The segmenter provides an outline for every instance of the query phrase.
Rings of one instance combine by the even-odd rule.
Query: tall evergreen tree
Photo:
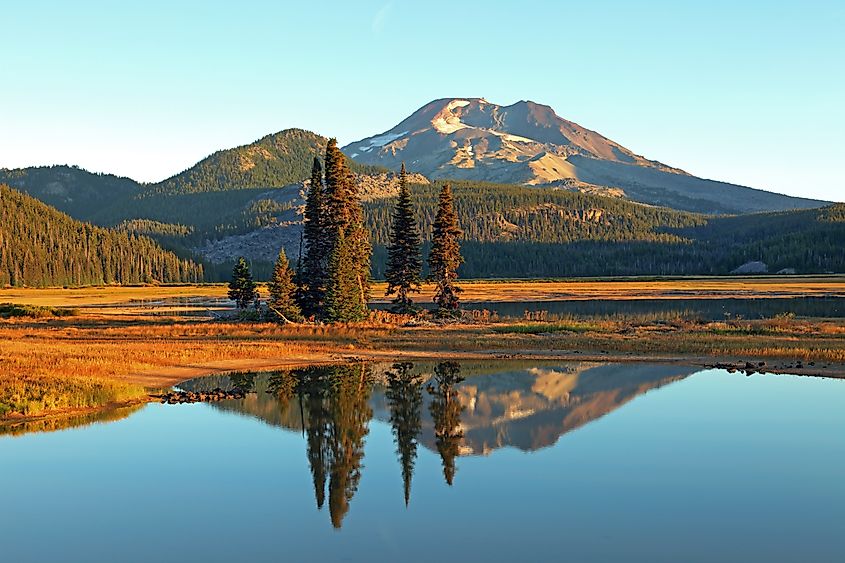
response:
[[[268,285],[269,293],[268,306],[273,314],[277,316],[279,320],[296,321],[301,320],[301,311],[295,300],[296,287],[293,280],[293,272],[290,266],[284,250],[281,249],[274,267],[271,279]]]
[[[338,147],[336,139],[332,138],[327,143],[325,155],[325,187],[328,231],[333,238],[340,228],[347,235],[351,225],[362,220],[362,213],[358,197],[357,187],[345,157]]]
[[[396,293],[394,301],[395,311],[405,313],[413,310],[413,303],[409,296],[410,292],[418,292],[420,288],[420,274],[422,263],[420,251],[421,242],[410,194],[405,166],[402,162],[399,179],[399,194],[396,206],[393,214],[385,275],[388,284],[386,292],[387,297]]]
[[[326,170],[325,177],[325,206],[326,212],[325,231],[331,234],[327,247],[331,249],[326,288],[326,304],[323,316],[329,320],[363,320],[368,314],[367,307],[370,285],[370,267],[371,247],[368,233],[363,222],[363,214],[358,195],[358,189],[345,157],[338,147],[335,139],[331,139],[327,145],[325,159]],[[357,295],[352,291],[357,287]]]
[[[306,199],[303,234],[305,250],[300,269],[298,299],[301,310],[306,316],[321,315],[327,280],[327,269],[331,243],[327,227],[327,219],[326,196],[323,183],[322,167],[318,158],[314,156],[311,179]]]
[[[459,238],[463,234],[457,223],[457,215],[454,209],[451,186],[446,182],[440,191],[437,211],[433,225],[431,250],[428,259],[431,280],[436,283],[436,288],[434,300],[438,307],[437,312],[438,316],[454,316],[458,314],[460,288],[454,283],[458,276],[457,269],[463,261],[460,253]]]
[[[350,239],[340,230],[329,263],[329,280],[326,292],[324,318],[330,322],[351,322],[363,320],[367,313],[366,302],[362,301],[358,277],[355,270],[355,250]]]
[[[245,309],[251,303],[258,298],[258,292],[247,262],[244,257],[240,257],[233,268],[232,278],[228,286],[228,297],[235,302],[238,309]]]

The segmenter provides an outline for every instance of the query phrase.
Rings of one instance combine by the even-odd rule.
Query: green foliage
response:
[[[351,322],[363,320],[367,315],[367,306],[362,287],[355,266],[356,257],[352,240],[346,237],[342,230],[338,230],[338,234],[330,260],[328,282],[326,294],[324,317],[328,322]]]
[[[248,145],[216,152],[187,170],[151,187],[153,192],[182,193],[217,191],[232,189],[279,187],[299,182],[308,177],[312,156],[325,142],[324,138],[314,133],[299,129],[288,129],[262,138]]]
[[[326,143],[327,139],[315,133],[300,129],[289,129],[268,135],[248,145],[216,152],[183,172],[148,188],[150,192],[175,194],[248,189],[266,189],[294,184],[308,178],[314,154],[319,152]],[[378,167],[354,166],[356,170],[382,170]]]
[[[269,293],[268,305],[272,314],[285,318],[280,320],[298,321],[302,319],[301,311],[295,300],[296,286],[293,280],[293,272],[283,249],[281,250],[275,265],[272,277],[268,285]]]
[[[299,284],[298,299],[301,309],[306,316],[315,316],[321,313],[325,298],[326,287],[328,279],[328,260],[331,250],[329,233],[327,229],[327,213],[325,192],[322,173],[322,167],[318,158],[314,156],[311,178],[308,188],[304,213],[303,240],[305,249],[297,280]]]
[[[457,223],[457,216],[453,207],[453,196],[449,183],[443,185],[439,197],[437,211],[432,230],[432,242],[428,260],[430,271],[430,278],[436,285],[434,301],[437,305],[437,314],[441,316],[451,316],[457,313],[459,305],[458,293],[462,290],[454,284],[458,276],[457,269],[463,261],[458,240],[463,234]]]
[[[0,303],[0,318],[24,317],[33,318],[63,317],[74,316],[79,313],[76,309],[68,308],[45,306],[39,306],[23,304],[4,303]]]
[[[845,223],[835,220],[845,208],[842,204],[819,209],[747,215],[711,217],[633,203],[625,200],[557,190],[472,182],[454,182],[455,210],[465,234],[461,242],[461,253],[465,261],[458,272],[465,278],[507,277],[523,278],[628,275],[722,275],[751,260],[763,260],[774,271],[792,267],[800,273],[845,272]],[[375,278],[385,278],[391,201],[379,200],[367,203],[366,214],[374,239],[373,274]],[[439,185],[414,186],[412,198],[422,230],[424,254],[430,248],[431,230]]]
[[[234,267],[232,273],[232,277],[228,287],[228,297],[235,302],[238,309],[245,309],[258,298],[258,292],[250,270],[249,265],[244,257],[240,257]]]
[[[422,264],[422,260],[420,252],[421,242],[420,234],[417,225],[405,168],[403,163],[400,171],[399,182],[400,189],[392,219],[390,242],[387,249],[388,257],[385,275],[388,285],[386,292],[387,297],[395,293],[394,305],[397,312],[404,313],[413,311],[413,303],[408,294],[420,291],[420,279]]]
[[[197,282],[203,279],[203,268],[190,260],[180,258],[172,252],[165,251],[149,238],[135,234],[96,227],[77,221],[37,200],[0,184],[0,286],[68,286],[162,282]]]
[[[321,314],[328,321],[362,321],[368,315],[367,304],[369,298],[371,249],[368,235],[363,223],[363,214],[359,200],[358,187],[348,166],[346,157],[339,150],[335,139],[329,139],[325,155],[325,168],[324,215],[320,222],[324,232],[330,234],[324,246],[330,250],[326,282],[325,307]]]
[[[92,221],[101,210],[128,200],[143,190],[142,185],[132,179],[106,174],[95,174],[74,166],[61,165],[15,169],[0,169],[0,182],[29,195],[79,220]]]

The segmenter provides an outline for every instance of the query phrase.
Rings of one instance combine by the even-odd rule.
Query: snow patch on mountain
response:
[[[408,134],[410,131],[405,131],[400,133],[392,134],[387,133],[370,139],[367,145],[362,145],[357,148],[363,152],[368,152],[375,148],[380,148],[391,142]]]

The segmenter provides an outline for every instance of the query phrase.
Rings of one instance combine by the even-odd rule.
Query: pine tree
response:
[[[314,156],[311,179],[305,205],[303,235],[305,247],[305,252],[300,269],[298,299],[301,310],[307,316],[319,316],[322,312],[327,280],[327,268],[331,242],[327,228],[326,196],[323,184],[322,169],[319,159]]]
[[[399,194],[397,203],[393,214],[387,263],[385,274],[388,285],[385,295],[390,296],[396,294],[394,301],[396,312],[406,313],[413,310],[413,303],[409,296],[410,292],[420,292],[420,274],[422,263],[420,251],[421,242],[410,194],[404,162],[401,167],[399,179]]]
[[[326,305],[322,316],[331,321],[356,321],[366,319],[370,288],[370,267],[371,247],[368,233],[363,222],[363,214],[358,196],[358,190],[345,157],[338,148],[335,138],[327,143],[325,158],[326,171],[325,176],[325,217],[324,230],[330,234],[326,247],[331,249],[327,279]]]
[[[431,250],[428,259],[430,270],[430,279],[436,283],[436,288],[434,300],[438,307],[437,312],[438,316],[454,316],[458,314],[459,303],[458,294],[462,290],[453,283],[458,278],[457,269],[463,261],[460,252],[459,237],[463,234],[457,223],[457,215],[453,206],[453,197],[450,184],[445,183],[440,191],[437,211],[433,225]]]
[[[272,277],[268,285],[269,291],[268,305],[272,313],[284,321],[299,321],[301,317],[301,311],[295,300],[296,287],[293,281],[293,273],[283,248],[279,254],[273,270]]]
[[[354,248],[351,240],[346,237],[343,231],[339,231],[329,264],[329,281],[327,289],[324,316],[328,322],[351,322],[363,320],[367,315],[366,302],[362,300],[354,260]]]
[[[347,235],[351,225],[362,220],[362,213],[358,197],[357,187],[345,157],[338,147],[336,139],[332,138],[328,141],[325,154],[325,186],[327,218],[326,224],[327,232],[333,237],[340,229]],[[333,243],[337,238],[331,238]]]
[[[250,270],[249,266],[244,257],[240,257],[233,268],[232,277],[228,287],[228,297],[235,302],[239,309],[245,309],[252,302],[258,299],[258,292]]]

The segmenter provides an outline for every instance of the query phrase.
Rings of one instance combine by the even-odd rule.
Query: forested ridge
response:
[[[149,237],[93,226],[76,220],[35,199],[0,184],[0,286],[71,286],[118,283],[122,284],[156,282],[194,282],[203,280],[203,266],[164,250]]]
[[[573,276],[727,274],[745,262],[762,261],[774,272],[788,267],[802,273],[845,272],[845,203],[817,209],[733,216],[708,216],[637,204],[620,199],[563,191],[473,182],[452,182],[460,225],[464,232],[462,277],[560,277]],[[393,200],[380,200],[366,205],[368,224],[374,236],[373,272],[377,278],[383,277],[388,219]],[[413,198],[424,240],[430,238],[433,203],[438,186],[414,186]]]
[[[461,277],[534,277],[642,275],[727,274],[745,262],[760,260],[769,265],[770,272],[793,267],[798,273],[845,272],[845,204],[818,209],[733,216],[710,216],[635,203],[628,200],[554,189],[455,180],[453,185],[455,211],[464,234],[461,244],[465,262],[460,269]],[[84,182],[99,182],[111,197],[89,198],[83,212],[74,201],[58,198],[64,209],[75,208],[74,216],[136,235],[147,235],[186,258],[205,242],[274,225],[294,225],[302,219],[299,187],[236,187],[244,178],[209,165],[207,183],[199,165],[173,191],[144,188],[136,192],[121,179],[63,167],[37,169],[29,176],[16,173],[18,180],[36,193],[92,194],[93,188]],[[277,175],[256,171],[252,176],[268,182],[300,182],[309,174],[314,152],[308,152],[312,141],[319,143],[320,136],[293,129],[276,135],[280,147],[288,147]],[[381,280],[385,275],[386,245],[396,198],[382,198],[363,202],[363,212],[373,245],[372,275]],[[436,200],[441,183],[411,186],[411,195],[423,241],[423,258],[427,256]],[[205,265],[208,281],[224,281],[233,264]],[[252,263],[258,279],[268,278],[272,263]],[[71,177],[61,188],[55,187],[56,173]],[[288,257],[295,263],[298,255],[289,247]]]
[[[202,160],[190,168],[162,182],[149,186],[147,193],[185,194],[189,193],[279,187],[300,182],[309,176],[313,157],[324,149],[328,139],[315,133],[300,129],[288,129],[264,137],[248,145],[219,151]],[[383,169],[377,166],[360,165],[350,161],[350,167],[355,172],[378,171]]]

